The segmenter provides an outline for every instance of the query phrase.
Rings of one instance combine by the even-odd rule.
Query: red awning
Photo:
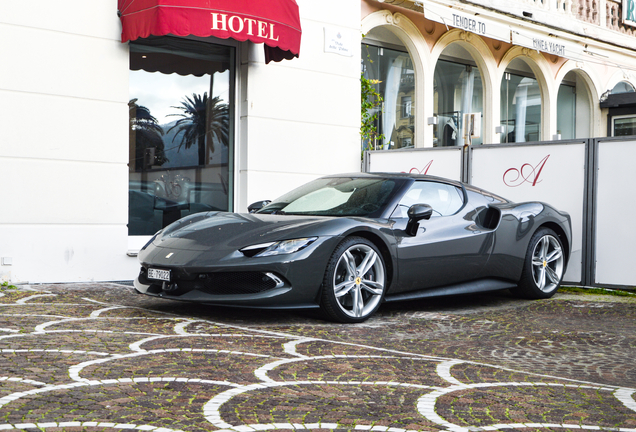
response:
[[[301,29],[298,6],[294,0],[118,0],[118,10],[122,23],[122,42],[150,36],[161,36],[170,34],[178,36],[193,35],[203,37],[211,36],[225,39],[231,38],[241,41],[248,40],[255,43],[264,43],[265,47],[266,62],[293,58],[299,56]]]

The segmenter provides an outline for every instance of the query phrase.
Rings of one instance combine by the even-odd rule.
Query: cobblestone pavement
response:
[[[30,285],[0,292],[0,352],[3,360],[0,373],[0,429],[59,431],[211,431],[296,430],[449,431],[454,432],[510,430],[536,431],[597,430],[636,432],[636,301],[608,296],[557,295],[554,299],[534,302],[513,300],[504,294],[459,297],[383,306],[375,317],[360,325],[331,324],[308,312],[255,311],[213,307],[160,300],[134,294],[132,287],[116,284]]]

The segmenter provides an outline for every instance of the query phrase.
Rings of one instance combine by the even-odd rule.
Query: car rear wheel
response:
[[[514,294],[524,298],[533,299],[548,298],[554,295],[558,289],[562,279],[565,267],[565,256],[562,244],[557,235],[551,230],[546,228],[542,228],[534,234],[530,242],[525,261],[520,282],[517,288],[512,290]]]
[[[379,308],[385,293],[386,277],[385,265],[379,251],[372,242],[360,237],[350,237],[341,242],[335,250],[330,259],[324,277],[322,291],[321,308],[328,318],[340,322],[361,322],[367,319]]]

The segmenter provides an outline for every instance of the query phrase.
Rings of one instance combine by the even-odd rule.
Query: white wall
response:
[[[5,186],[0,194],[0,279],[17,283],[60,282],[134,279],[138,268],[137,259],[126,256],[128,249],[139,249],[140,239],[127,236],[128,180],[128,46],[120,42],[121,25],[116,13],[117,0],[66,0],[59,2],[35,0],[27,2],[0,1],[0,104],[0,176]],[[248,202],[275,197],[304,182],[324,174],[360,170],[359,118],[360,90],[360,4],[355,2],[298,0],[303,31],[300,59],[265,65],[262,45],[244,44],[238,104],[241,118],[237,140],[237,211],[245,211]],[[324,52],[324,26],[334,27],[351,36],[351,58]]]
[[[238,198],[235,211],[244,211],[251,202],[264,199],[273,199],[297,186],[325,174],[345,172],[359,172],[361,167],[360,134],[360,3],[338,0],[298,0],[303,34],[299,59],[265,65],[261,46],[248,51],[242,78],[248,80],[242,88],[241,103],[240,142],[238,150]],[[324,52],[324,27],[336,28],[351,36],[352,57]]]
[[[128,94],[128,48],[119,42],[120,30],[116,0],[91,1],[67,0],[60,2],[35,0],[27,2],[0,2],[0,121],[0,176],[3,186],[0,196],[0,256],[6,265],[0,259],[0,279],[15,282],[82,281],[132,278],[138,264],[127,256],[127,224]]]

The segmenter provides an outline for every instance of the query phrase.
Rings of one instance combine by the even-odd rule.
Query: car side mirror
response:
[[[255,202],[248,206],[248,211],[249,213],[253,213],[261,209],[267,205],[272,202],[269,200],[262,200],[264,201],[259,201]]]
[[[419,227],[419,220],[426,220],[430,219],[433,213],[433,210],[431,206],[427,204],[414,204],[407,210],[408,222],[406,228],[407,235],[411,236],[415,236]]]

